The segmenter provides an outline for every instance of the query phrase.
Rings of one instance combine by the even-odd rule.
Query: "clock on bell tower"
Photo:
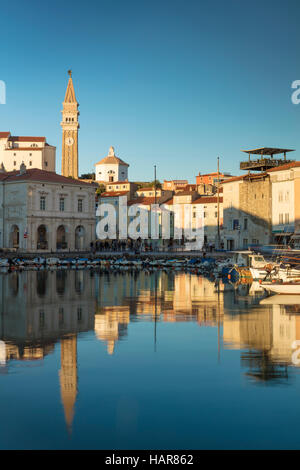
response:
[[[72,177],[76,179],[78,178],[78,134],[79,124],[78,119],[79,113],[78,109],[79,105],[76,100],[72,77],[72,73],[69,69],[69,79],[63,105],[62,116],[62,120],[61,124],[63,133],[62,140],[62,175]]]

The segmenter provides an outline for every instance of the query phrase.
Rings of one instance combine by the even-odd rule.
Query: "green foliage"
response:
[[[104,184],[100,184],[96,191],[96,194],[100,195],[106,191],[106,188]]]
[[[82,174],[80,177],[80,179],[88,179],[95,180],[95,173],[85,173],[87,174]]]
[[[143,188],[154,188],[155,184],[155,180],[154,180],[150,182],[137,182],[138,189]],[[162,185],[159,180],[156,180],[156,189],[161,189],[162,187]]]

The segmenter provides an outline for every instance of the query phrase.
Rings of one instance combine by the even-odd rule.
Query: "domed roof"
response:
[[[103,164],[115,164],[129,166],[129,164],[128,164],[116,156],[114,151],[114,147],[111,146],[109,150],[109,154],[97,163],[96,164],[96,165]]]

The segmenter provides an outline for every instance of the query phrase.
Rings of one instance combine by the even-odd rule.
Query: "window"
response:
[[[40,199],[40,210],[43,210],[43,212],[46,208],[46,203],[45,205],[46,199],[46,197],[45,196],[41,196]]]
[[[283,224],[283,214],[279,214],[279,224]]]
[[[207,213],[205,212],[203,212],[203,217],[206,218],[207,217]]]
[[[45,316],[44,311],[40,311],[39,314],[39,320],[40,328],[43,328],[45,324]]]
[[[46,160],[45,164],[46,168],[48,166],[48,162]]]
[[[286,192],[285,200],[288,202],[289,200],[289,191]]]
[[[32,156],[32,153],[29,153],[29,156]]]
[[[65,209],[65,199],[62,197],[60,197],[59,202],[59,209],[60,211],[64,211]]]
[[[238,230],[240,229],[239,225],[239,221],[238,219],[234,219],[233,222],[233,230]]]
[[[218,216],[218,212],[215,212],[215,218],[219,217]]]
[[[78,199],[78,212],[82,212],[83,210],[83,201],[82,199]]]
[[[30,160],[29,165],[32,166],[32,161],[31,162]]]
[[[193,212],[193,218],[196,218],[196,212]]]
[[[247,230],[248,228],[248,219],[246,218],[244,218],[244,230]]]
[[[244,239],[243,240],[243,247],[246,248],[248,247],[248,239],[246,238]]]
[[[77,318],[78,322],[81,322],[82,320],[82,308],[80,307],[78,308],[77,309]]]
[[[280,191],[278,197],[278,201],[281,202],[283,201],[283,196],[282,191]]]
[[[286,213],[285,216],[285,224],[289,224],[289,213]]]
[[[14,161],[14,166],[16,166],[16,161]]]
[[[63,308],[59,308],[58,317],[58,322],[60,327],[62,327],[64,324],[64,310]]]

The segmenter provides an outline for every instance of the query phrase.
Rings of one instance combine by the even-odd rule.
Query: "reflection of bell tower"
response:
[[[61,126],[63,131],[62,150],[62,175],[68,177],[78,178],[78,131],[79,127],[78,118],[79,113],[78,108],[79,104],[76,100],[72,77],[72,73],[69,69],[69,78],[65,98],[63,103],[62,118]]]
[[[60,379],[61,397],[64,408],[65,418],[69,432],[71,432],[72,424],[74,416],[74,409],[77,393],[77,339],[76,335],[72,335],[61,340],[61,368],[59,373]]]

